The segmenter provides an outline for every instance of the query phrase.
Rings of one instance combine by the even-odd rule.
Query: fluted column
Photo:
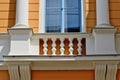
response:
[[[96,0],[96,4],[97,18],[97,27],[112,27],[107,25],[111,24],[109,22],[109,0]]]
[[[28,0],[16,0],[16,21],[15,28],[24,28],[28,27]]]

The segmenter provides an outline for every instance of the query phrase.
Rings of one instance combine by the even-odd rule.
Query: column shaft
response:
[[[96,4],[97,18],[97,26],[101,27],[98,25],[108,25],[109,23],[109,3],[108,2],[110,1],[106,0],[96,0]]]
[[[20,28],[24,26],[28,26],[28,0],[17,0],[17,2],[16,2],[16,26],[15,27],[18,27],[19,25],[22,25],[22,26],[20,26]],[[18,25],[18,26],[17,25]]]

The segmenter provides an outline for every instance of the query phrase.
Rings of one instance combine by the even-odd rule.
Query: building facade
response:
[[[0,80],[120,80],[120,33],[119,35],[120,29],[120,0],[0,0],[0,61]]]

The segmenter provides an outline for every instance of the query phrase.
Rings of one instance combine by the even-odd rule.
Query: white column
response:
[[[40,33],[44,33],[45,31],[45,5],[46,1],[44,0],[39,0],[39,31]]]
[[[28,25],[28,0],[15,0],[17,1],[16,4],[16,23],[15,28],[21,28],[25,27],[25,29]]]
[[[96,4],[97,18],[97,27],[106,27],[107,25],[111,24],[109,22],[109,0],[96,0]],[[102,25],[103,25],[104,26],[102,26]],[[109,27],[110,27],[110,26],[109,25]],[[105,26],[105,25],[106,25],[106,26]]]

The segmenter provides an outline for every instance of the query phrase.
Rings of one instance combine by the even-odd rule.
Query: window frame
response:
[[[45,21],[45,14],[46,16],[45,12],[46,13],[45,7],[46,9],[46,0],[40,0],[39,3],[39,33],[46,33],[45,27],[46,21],[45,23],[46,19]],[[80,27],[81,25],[80,29],[81,31],[79,32],[86,32],[86,23],[85,10],[85,0],[81,0],[81,20]],[[64,32],[63,28],[62,31],[63,32]]]

